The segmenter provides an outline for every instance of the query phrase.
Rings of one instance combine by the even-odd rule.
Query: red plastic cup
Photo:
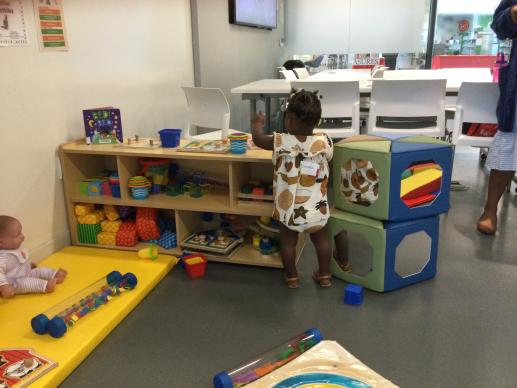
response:
[[[202,254],[193,254],[185,257],[183,259],[185,265],[185,269],[189,278],[196,278],[203,277],[205,274],[207,261],[205,256]],[[202,259],[202,262],[194,264],[188,264],[189,259],[195,258],[198,257]]]

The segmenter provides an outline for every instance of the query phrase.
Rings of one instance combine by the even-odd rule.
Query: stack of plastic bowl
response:
[[[149,191],[151,186],[151,182],[145,177],[141,176],[135,176],[130,178],[128,186],[131,190],[132,198],[140,200],[146,199],[149,195]]]

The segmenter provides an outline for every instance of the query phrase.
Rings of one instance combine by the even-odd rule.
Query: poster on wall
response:
[[[33,0],[38,34],[39,46],[42,51],[68,51],[68,43],[67,43],[62,0]]]
[[[0,0],[0,46],[6,47],[9,46],[24,46],[28,44],[26,22],[23,7],[22,0]]]

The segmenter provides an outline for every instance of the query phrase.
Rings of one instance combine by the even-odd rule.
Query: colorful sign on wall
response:
[[[27,30],[22,0],[0,0],[0,46],[23,46],[28,44]]]
[[[40,46],[40,49],[44,51],[68,51],[68,43],[67,43],[62,0],[33,0]]]

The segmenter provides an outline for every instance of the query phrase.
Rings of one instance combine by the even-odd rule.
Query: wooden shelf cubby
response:
[[[87,145],[83,139],[61,145],[59,153],[62,167],[67,209],[72,243],[75,245],[136,251],[146,245],[142,243],[134,247],[109,246],[79,243],[77,236],[77,222],[74,213],[74,204],[79,202],[103,205],[113,205],[143,207],[172,210],[175,218],[178,245],[193,232],[200,230],[201,224],[200,212],[226,213],[242,216],[271,216],[274,210],[272,203],[253,201],[244,203],[237,197],[242,186],[252,181],[258,181],[266,183],[272,182],[273,170],[270,151],[258,150],[250,150],[244,155],[179,152],[175,149],[162,148],[148,149],[133,149],[110,145]],[[172,197],[164,193],[152,194],[145,200],[132,199],[128,186],[128,179],[139,173],[138,159],[142,157],[151,158],[167,158],[184,170],[204,171],[204,176],[222,183],[213,187],[200,198],[192,198],[187,195]],[[79,182],[83,179],[96,175],[107,170],[119,172],[121,198],[102,196],[85,196],[79,192]],[[243,244],[227,257],[208,255],[208,260],[220,262],[282,268],[282,263],[279,255],[265,256],[248,245]],[[179,247],[169,250],[160,248],[160,253],[177,255],[182,252]],[[299,258],[304,244],[304,239],[302,235],[297,249]]]

